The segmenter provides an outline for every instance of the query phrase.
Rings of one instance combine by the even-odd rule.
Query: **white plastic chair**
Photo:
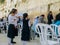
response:
[[[58,39],[60,43],[60,24],[58,27]]]
[[[20,37],[22,29],[22,26],[19,22],[18,25],[18,34]]]
[[[44,29],[42,25],[44,24],[39,25],[41,24],[37,24],[36,27],[35,31],[36,31],[37,34],[38,32],[40,39],[40,45],[43,45],[45,41],[44,38]],[[46,45],[46,43],[44,44]]]
[[[59,34],[58,36],[59,32],[58,31],[58,26],[54,24],[52,24],[50,25],[55,33],[55,34],[52,38],[52,39],[57,38],[58,38]],[[57,35],[57,33],[58,33],[58,34]]]
[[[60,41],[60,25],[58,26],[54,24],[51,24],[51,26],[54,30],[55,33],[55,37],[52,38],[58,38],[59,43]],[[58,32],[58,36],[57,34]],[[57,33],[56,34],[56,32],[57,32]]]
[[[49,27],[49,29],[53,32],[52,33],[54,36],[54,32],[52,28],[50,28],[52,27],[46,24],[37,24],[36,27],[36,33],[38,33],[40,37],[40,44],[43,45],[59,45],[59,41],[58,40],[54,41],[52,40],[48,40],[47,36],[49,35],[47,31]],[[39,28],[40,28],[40,29],[39,30]]]
[[[58,27],[58,33],[60,37],[60,24]]]
[[[56,36],[57,36],[58,28],[58,26],[54,24],[51,24],[51,26],[53,30],[54,31]]]
[[[3,31],[4,27],[3,22],[0,22],[0,30]]]

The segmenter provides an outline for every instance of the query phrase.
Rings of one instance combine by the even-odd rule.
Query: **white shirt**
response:
[[[23,18],[23,13],[18,13],[17,16],[20,16],[21,21]]]
[[[9,24],[15,24],[13,25],[17,26],[17,22],[18,20],[16,16],[9,15],[8,20]]]
[[[4,18],[3,21],[5,24],[7,22],[7,18]]]

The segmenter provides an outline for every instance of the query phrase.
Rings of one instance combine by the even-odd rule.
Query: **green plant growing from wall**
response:
[[[0,4],[3,4],[5,1],[6,0],[0,0]]]

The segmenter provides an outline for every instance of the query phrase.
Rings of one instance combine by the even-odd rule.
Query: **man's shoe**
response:
[[[16,44],[16,42],[12,42],[10,43]]]

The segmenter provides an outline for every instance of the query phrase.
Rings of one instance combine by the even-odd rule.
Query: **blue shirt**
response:
[[[32,28],[33,31],[35,31],[35,28],[39,21],[38,18],[35,18]]]
[[[56,21],[58,22],[54,23],[58,26],[60,25],[60,21]]]

